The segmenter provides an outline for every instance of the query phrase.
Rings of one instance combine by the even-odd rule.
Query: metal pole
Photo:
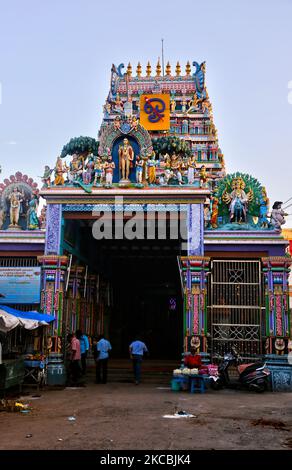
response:
[[[164,40],[163,38],[161,39],[162,45],[162,66],[163,78],[164,76],[164,43],[163,45]]]

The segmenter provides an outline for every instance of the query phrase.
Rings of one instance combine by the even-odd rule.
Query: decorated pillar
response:
[[[180,258],[180,262],[181,276],[184,290],[184,352],[189,351],[190,347],[192,346],[196,348],[198,352],[207,352],[207,347],[206,336],[208,327],[207,322],[207,274],[209,271],[209,266],[210,258],[201,256],[189,256]]]
[[[262,258],[262,268],[264,279],[265,309],[265,324],[266,336],[265,353],[283,355],[288,353],[288,340],[292,337],[291,326],[291,317],[289,305],[289,292],[288,279],[290,270],[291,260],[284,256],[271,256],[273,257]]]
[[[42,312],[51,315],[55,316],[54,329],[54,333],[59,336],[62,332],[63,314],[65,282],[65,276],[67,269],[68,258],[66,256],[50,255],[44,255],[37,258],[42,268],[42,278],[41,301],[41,308]]]
[[[207,324],[207,291],[206,287],[207,279],[206,275],[209,269],[209,258],[203,256],[204,250],[204,222],[203,203],[197,203],[188,205],[187,222],[188,235],[187,246],[187,256],[180,258],[180,267],[184,296],[184,333],[184,352],[189,350],[191,346],[194,346],[198,352],[206,352],[207,346],[206,342]]]
[[[62,209],[62,205],[58,204],[48,204],[46,214],[46,233],[45,252],[44,256],[37,257],[42,269],[41,309],[44,313],[55,316],[54,329],[54,333],[58,336],[62,334],[63,314],[64,307],[65,275],[67,270],[68,258],[65,256],[60,256],[61,250]]]

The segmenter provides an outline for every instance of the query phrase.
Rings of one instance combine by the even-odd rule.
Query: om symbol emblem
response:
[[[144,111],[148,116],[148,120],[152,123],[156,123],[163,119],[166,106],[164,101],[162,99],[156,98],[145,98]]]

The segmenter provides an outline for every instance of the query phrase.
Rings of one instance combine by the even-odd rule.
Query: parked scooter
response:
[[[267,389],[269,381],[270,372],[265,363],[260,361],[254,363],[242,364],[242,360],[236,349],[232,347],[230,352],[224,354],[223,360],[218,369],[219,378],[214,384],[213,388],[218,389],[223,387],[232,388],[246,388],[251,391],[259,392],[263,392]],[[231,365],[237,365],[238,377],[235,381],[230,378],[228,370]]]

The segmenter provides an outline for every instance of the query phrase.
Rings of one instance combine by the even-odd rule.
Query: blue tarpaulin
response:
[[[32,311],[24,312],[1,304],[0,309],[11,315],[13,315],[19,318],[33,320],[44,322],[42,321],[49,323],[55,320],[55,317],[50,315],[40,313]]]

